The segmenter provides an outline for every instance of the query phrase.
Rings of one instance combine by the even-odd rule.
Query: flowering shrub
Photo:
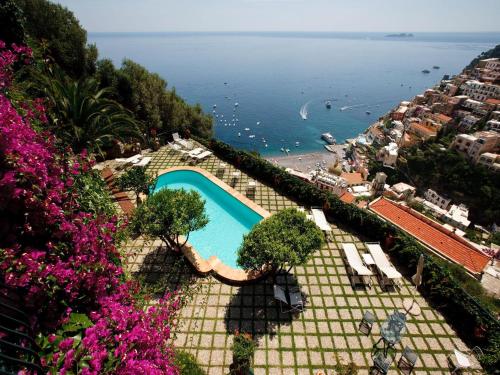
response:
[[[6,49],[0,41],[0,281],[16,289],[23,299],[25,309],[33,319],[34,327],[40,332],[43,362],[51,371],[63,374],[67,372],[87,374],[109,373],[132,374],[176,374],[177,370],[173,364],[173,353],[169,344],[172,317],[181,299],[167,294],[157,305],[144,310],[134,298],[135,286],[125,282],[115,241],[117,218],[82,211],[74,181],[90,171],[91,165],[85,152],[76,156],[68,149],[61,150],[55,138],[48,133],[36,132],[31,126],[33,121],[46,122],[44,107],[40,99],[20,106],[20,111],[16,110],[8,98],[1,93],[6,91],[12,80],[12,66],[24,55],[31,55],[28,49],[14,46],[12,51]]]

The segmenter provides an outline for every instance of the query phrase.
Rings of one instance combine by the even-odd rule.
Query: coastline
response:
[[[346,144],[335,144],[336,154],[325,150],[323,151],[316,151],[300,153],[295,153],[287,155],[284,154],[276,156],[264,156],[265,159],[272,163],[285,168],[290,168],[305,173],[315,169],[318,163],[328,167],[335,164],[338,159],[341,162],[344,155],[342,148],[346,147]]]

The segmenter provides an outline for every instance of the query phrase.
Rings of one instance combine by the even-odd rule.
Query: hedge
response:
[[[272,187],[280,193],[303,205],[310,206],[321,206],[327,216],[368,236],[381,242],[397,262],[409,268],[414,269],[421,254],[426,254],[422,285],[419,289],[432,305],[441,312],[462,338],[471,346],[480,346],[485,354],[480,360],[484,369],[491,373],[500,368],[500,324],[491,309],[472,297],[452,275],[449,263],[431,253],[417,241],[395,226],[381,219],[371,212],[343,202],[336,196],[329,192],[324,191],[288,173],[283,169],[249,152],[235,149],[231,146],[214,139],[209,141],[196,138],[199,142],[210,148],[218,157],[230,163],[254,178]]]

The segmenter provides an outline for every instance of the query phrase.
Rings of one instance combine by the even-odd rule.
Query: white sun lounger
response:
[[[365,243],[366,246],[373,259],[378,271],[379,277],[381,283],[384,288],[388,285],[395,285],[400,286],[402,276],[394,267],[390,262],[380,246],[379,243]]]
[[[210,157],[212,154],[212,152],[208,151],[203,151],[202,153],[195,155],[192,158],[197,162],[205,159],[206,158]]]
[[[353,243],[343,243],[342,246],[345,257],[348,267],[348,273],[350,274],[351,278],[353,284],[357,284],[361,283],[365,285],[371,286],[371,277],[373,274],[371,270],[365,266],[360,256],[358,251]]]
[[[132,164],[138,163],[141,159],[142,158],[142,154],[137,154],[128,158],[118,158],[114,160],[120,164],[117,167],[117,169],[122,169]]]
[[[152,158],[153,157],[144,157],[144,158],[136,163],[133,164],[133,167],[144,167],[148,165],[151,162]]]
[[[320,208],[312,208],[311,211],[315,224],[328,236],[332,231],[332,229],[326,218],[322,209]]]
[[[202,153],[204,150],[204,149],[199,147],[197,148],[196,148],[190,151],[189,154],[190,157],[193,157]]]

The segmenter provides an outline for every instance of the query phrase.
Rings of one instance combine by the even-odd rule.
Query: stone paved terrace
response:
[[[339,250],[342,242],[354,242],[359,250],[364,250],[362,239],[359,235],[332,224],[334,236],[305,266],[293,268],[290,277],[279,276],[278,282],[298,283],[307,300],[305,311],[298,315],[282,314],[274,301],[271,277],[253,285],[239,287],[226,285],[212,277],[196,277],[184,260],[159,247],[159,240],[149,244],[140,239],[127,243],[123,250],[127,256],[127,269],[147,281],[174,285],[179,282],[189,282],[195,285],[193,298],[180,312],[175,346],[193,354],[209,374],[227,374],[232,360],[231,347],[234,329],[251,332],[258,341],[253,367],[255,374],[315,374],[320,370],[328,374],[334,374],[334,367],[339,361],[344,363],[353,362],[360,368],[359,374],[366,374],[373,362],[371,358],[372,346],[380,339],[379,326],[394,309],[402,309],[402,300],[414,296],[422,308],[422,315],[407,319],[407,330],[400,344],[396,346],[397,351],[389,373],[399,373],[395,365],[405,345],[417,350],[419,357],[415,374],[435,374],[450,373],[445,356],[455,347],[461,350],[468,350],[440,314],[431,308],[406,279],[401,290],[385,292],[377,284],[371,289],[352,289]],[[294,202],[276,193],[273,189],[258,183],[254,201],[272,213],[287,207],[297,206]],[[164,148],[154,154],[149,170],[153,171],[186,164],[180,160],[180,154]],[[373,311],[377,320],[370,335],[366,336],[356,329],[365,310]],[[220,161],[214,156],[197,165],[215,174]],[[244,193],[249,178],[244,173],[235,188]],[[234,168],[229,165],[222,179],[228,184]],[[474,372],[481,372],[476,362]]]

